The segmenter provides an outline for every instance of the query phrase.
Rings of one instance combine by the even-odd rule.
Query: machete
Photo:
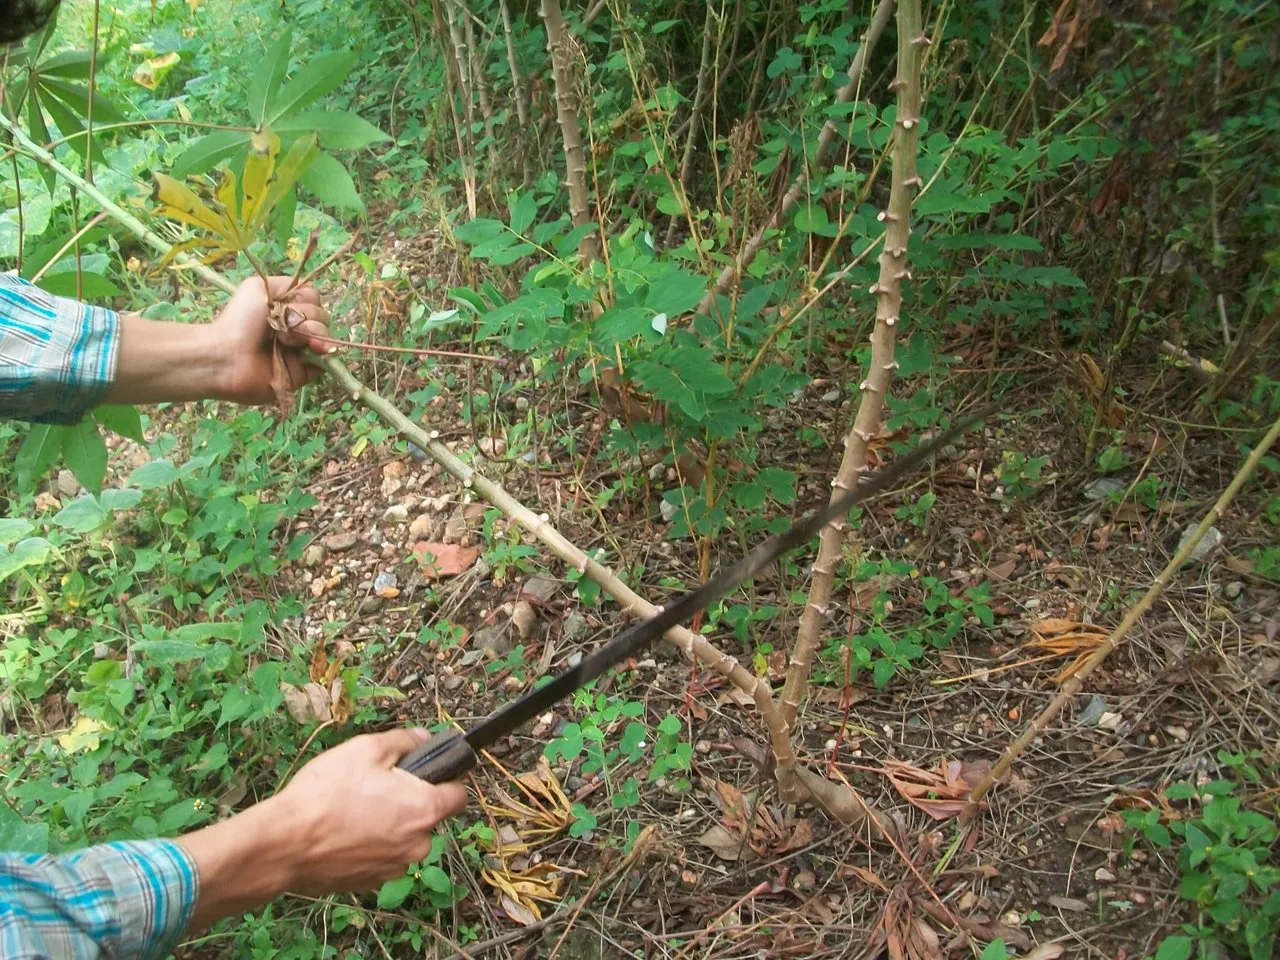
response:
[[[648,619],[634,623],[609,642],[541,686],[517,698],[465,732],[450,729],[436,734],[400,759],[397,766],[432,784],[452,781],[476,765],[478,752],[510,733],[613,666],[656,641],[662,635],[769,566],[784,553],[804,544],[834,518],[844,515],[858,503],[885,491],[980,419],[973,416],[919,446],[772,539],[760,545],[702,585],[686,593]]]

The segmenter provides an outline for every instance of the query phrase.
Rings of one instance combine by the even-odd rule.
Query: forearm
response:
[[[219,344],[213,326],[152,321],[133,314],[120,314],[120,337],[114,380],[107,393],[107,403],[120,404],[193,401],[221,396],[228,367],[226,352]]]
[[[191,922],[192,929],[204,928],[223,918],[252,910],[270,902],[288,890],[298,875],[300,855],[306,851],[299,835],[302,829],[298,819],[290,814],[279,798],[271,798],[226,820],[180,838],[179,842],[196,863],[199,877],[199,895]]]

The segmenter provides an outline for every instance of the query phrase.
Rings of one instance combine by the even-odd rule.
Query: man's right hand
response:
[[[192,928],[203,927],[221,918],[260,906],[289,891],[318,897],[332,893],[367,891],[401,875],[408,865],[425,857],[430,850],[432,831],[440,821],[466,807],[466,789],[459,783],[431,785],[394,766],[399,758],[429,737],[426,730],[398,730],[356,737],[308,762],[279,794],[227,820],[181,838],[180,842],[196,860],[201,885]]]

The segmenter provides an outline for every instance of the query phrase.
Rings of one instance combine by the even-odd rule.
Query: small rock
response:
[[[96,660],[101,660],[109,658],[111,654],[111,649],[108,643],[99,641],[94,643],[93,648],[93,658]]]
[[[396,460],[388,463],[383,467],[382,473],[384,477],[402,478],[408,473],[407,465],[402,461]]]
[[[1232,581],[1225,586],[1224,591],[1224,595],[1229,599],[1237,599],[1242,593],[1245,585],[1239,581]]]
[[[536,740],[545,739],[547,734],[551,731],[556,722],[556,716],[553,711],[549,711],[540,717],[531,732],[531,736]]]
[[[559,585],[556,581],[550,577],[540,576],[534,576],[527,579],[522,588],[523,595],[531,597],[538,601],[545,602],[549,601]]]
[[[505,442],[502,438],[486,437],[480,440],[477,445],[481,454],[487,458],[492,459],[503,456],[506,448]]]
[[[382,607],[382,600],[375,596],[367,596],[361,600],[358,608],[359,614],[371,614],[376,612]]]
[[[528,601],[520,600],[513,605],[511,616],[511,621],[521,639],[527,639],[532,632],[536,621],[536,614],[532,606]]]
[[[373,591],[378,598],[391,599],[398,597],[400,593],[396,576],[388,572],[380,572],[375,578],[373,584]]]
[[[525,682],[513,674],[507,676],[503,682],[504,689],[508,692],[516,692],[523,688]]]
[[[323,539],[322,543],[326,549],[336,553],[348,550],[355,546],[358,541],[358,535],[352,532],[341,532],[332,534]]]
[[[1115,882],[1116,876],[1110,871],[1104,867],[1100,867],[1094,872],[1095,880],[1101,883],[1110,883]]]
[[[59,495],[65,498],[73,498],[78,495],[81,488],[80,483],[70,469],[61,469],[58,474],[56,484],[57,491]]]
[[[840,390],[837,388],[824,393],[821,398],[823,402],[831,403],[839,399],[840,395]]]
[[[973,890],[966,890],[961,896],[957,904],[958,910],[963,914],[968,914],[976,905],[978,901],[978,896]]]
[[[1176,725],[1169,725],[1164,728],[1166,733],[1178,741],[1184,743],[1188,741],[1189,737],[1189,733],[1184,727]]]
[[[394,504],[385,509],[383,516],[384,521],[403,523],[408,521],[408,507],[403,504]]]
[[[408,443],[408,451],[411,457],[416,461],[422,462],[428,459],[428,455],[423,449],[412,443]]]
[[[471,644],[474,649],[482,651],[492,656],[504,656],[514,648],[510,621],[498,624],[483,627],[474,632],[471,639]]]
[[[1223,542],[1224,536],[1216,526],[1211,526],[1192,550],[1188,562],[1196,562],[1200,561]],[[1193,522],[1185,528],[1179,541],[1178,550],[1182,548],[1198,526],[1198,522]]]
[[[409,532],[410,536],[416,539],[429,539],[434,525],[434,518],[427,514],[421,514],[413,519],[409,527]]]
[[[1106,500],[1113,495],[1119,495],[1125,490],[1126,484],[1121,480],[1114,477],[1101,477],[1092,481],[1083,488],[1082,493],[1083,498],[1087,500],[1097,502]]]
[[[567,615],[564,622],[562,635],[565,642],[570,643],[576,642],[584,637],[589,630],[589,626],[584,616],[575,609]]]
[[[660,511],[663,522],[670,523],[679,511],[679,506],[665,499],[660,501]]]
[[[1093,694],[1084,709],[1077,716],[1076,721],[1080,726],[1090,727],[1096,725],[1106,712],[1107,703],[1104,697],[1097,694]]]
[[[384,498],[390,498],[396,495],[404,486],[404,482],[401,478],[393,476],[384,476],[381,485],[381,493]]]
[[[466,535],[468,526],[466,518],[460,508],[446,522],[442,539],[445,543],[458,542]]]
[[[310,568],[315,567],[323,563],[325,556],[325,549],[321,544],[313,543],[306,547],[303,555],[302,562],[304,566]]]
[[[527,397],[519,396],[515,400],[515,407],[518,411],[523,412],[527,411],[530,406],[530,402]]]
[[[648,476],[651,482],[661,482],[665,476],[666,472],[666,468],[664,464],[660,462],[650,467],[648,472]]]
[[[700,755],[708,755],[711,751],[711,745],[709,741],[705,740],[699,740],[694,743],[694,751]]]
[[[1048,902],[1052,905],[1066,911],[1081,913],[1087,912],[1089,908],[1088,904],[1078,899],[1057,895],[1049,895]]]
[[[1113,732],[1118,731],[1123,719],[1122,714],[1115,712],[1103,712],[1099,717],[1097,721],[1097,726]]]

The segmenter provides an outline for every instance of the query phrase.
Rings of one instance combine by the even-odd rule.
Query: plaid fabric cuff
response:
[[[116,311],[49,294],[29,282],[10,275],[0,275],[0,416],[38,423],[74,425],[103,401],[115,377],[120,337],[120,321]]]

